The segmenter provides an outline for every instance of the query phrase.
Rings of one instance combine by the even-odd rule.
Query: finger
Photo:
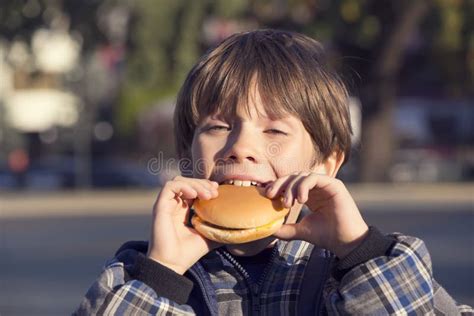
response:
[[[210,193],[210,197],[208,198],[203,197],[199,196],[199,198],[204,199],[209,199],[214,198],[218,196],[218,189],[219,185],[217,182],[206,179],[187,178],[185,181],[189,182],[194,187],[199,186]]]
[[[294,178],[298,175],[287,175],[276,180],[271,184],[270,184],[265,188],[267,196],[271,199],[273,199],[279,196],[282,196],[286,188],[288,183]]]
[[[182,179],[171,181],[176,183],[176,185],[183,186],[189,186],[193,188],[197,192],[197,196],[192,197],[186,202],[191,206],[195,198],[198,198],[204,200],[208,200],[214,198],[218,196],[218,192],[216,187],[208,180],[196,179],[185,178],[184,180],[180,180]],[[184,198],[188,199],[187,197]]]
[[[214,181],[207,179],[190,178],[186,178],[186,180],[193,182],[199,183],[201,184],[205,187],[209,189],[218,188],[219,184],[215,181]]]
[[[312,173],[311,176],[315,178],[317,181],[316,185],[318,188],[319,189],[326,189],[331,186],[338,185],[340,182],[342,185],[342,181],[336,178],[332,177],[322,174],[316,173]]]
[[[154,222],[158,222],[158,224],[167,222],[163,218],[163,216],[171,216],[171,218],[176,218],[176,216],[182,217],[184,222],[189,211],[189,201],[193,201],[198,195],[197,191],[188,184],[181,185],[178,183],[167,183],[163,188],[154,205],[153,210]]]
[[[217,189],[219,185],[217,182],[206,179],[192,178],[184,177],[180,176],[176,176],[173,180],[174,181],[186,182],[187,183],[199,185],[211,192],[217,190]]]
[[[189,181],[188,184],[195,189],[198,193],[197,199],[198,198],[202,200],[208,200],[210,199],[216,194],[213,189],[211,189],[210,185],[207,184],[203,182],[191,181]]]
[[[198,237],[199,243],[199,248],[205,250],[204,252],[206,253],[222,246],[224,244],[211,240],[210,240],[201,235],[197,230],[192,227],[188,227],[188,229],[191,233],[193,236]]]
[[[298,188],[301,182],[306,178],[307,174],[305,173],[301,173],[298,175],[289,182],[285,191],[284,200],[284,206],[288,208],[293,206],[297,197],[298,192]]]
[[[314,201],[323,201],[334,198],[334,196],[338,195],[347,190],[345,186],[341,180],[331,177],[315,173],[311,175],[312,188],[316,189],[319,193],[314,196]]]
[[[163,187],[157,199],[157,203],[161,202],[164,200],[166,201],[175,200],[177,197],[187,199],[195,199],[198,195],[198,191],[192,186],[184,182],[178,181],[168,181]]]
[[[188,181],[177,180],[173,180],[166,183],[159,195],[155,204],[154,210],[156,213],[158,209],[162,210],[166,213],[174,214],[174,208],[170,208],[168,202],[172,201],[177,204],[184,208],[191,206],[193,202],[196,198],[200,198],[206,200],[212,198],[213,194],[201,185],[197,183]],[[186,205],[180,205],[185,201]]]
[[[211,186],[217,189],[219,187],[219,183],[215,181],[207,180],[210,182]]]
[[[173,179],[173,180],[186,182],[191,183],[197,183],[202,185],[208,189],[210,189],[218,187],[218,183],[214,181],[212,181],[208,179],[196,178],[191,178],[178,176]]]
[[[298,188],[297,189],[297,199],[300,204],[303,204],[307,202],[309,197],[309,192],[316,186],[317,180],[318,175],[314,173],[311,173],[303,179],[299,184]]]
[[[271,198],[271,199],[277,196],[277,193],[279,193],[279,189],[280,189],[283,183],[289,179],[290,175],[289,175],[277,179],[271,183],[266,185],[265,190],[267,197]]]
[[[285,240],[294,240],[301,239],[300,234],[298,227],[298,224],[284,224],[286,225],[282,225],[280,229],[272,235],[280,239]]]

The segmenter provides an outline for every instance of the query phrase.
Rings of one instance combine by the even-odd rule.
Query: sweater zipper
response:
[[[252,296],[252,310],[254,314],[259,314],[260,310],[260,303],[259,296],[261,288],[266,277],[269,271],[273,261],[275,257],[278,252],[278,248],[276,244],[273,249],[269,260],[262,274],[257,282],[253,282],[249,274],[242,266],[230,253],[225,250],[220,251],[222,254],[236,269],[244,278],[250,288]]]

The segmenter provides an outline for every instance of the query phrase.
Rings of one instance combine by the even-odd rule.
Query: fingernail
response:
[[[267,193],[270,193],[272,191],[273,187],[271,186],[267,186],[265,189]]]
[[[303,199],[303,197],[299,195],[297,199],[298,202],[301,203],[302,203]]]

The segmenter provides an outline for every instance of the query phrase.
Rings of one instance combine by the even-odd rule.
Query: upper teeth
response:
[[[254,186],[260,186],[261,184],[255,181],[243,180],[228,180],[223,183],[228,184],[236,186],[243,186],[245,187],[253,185]]]

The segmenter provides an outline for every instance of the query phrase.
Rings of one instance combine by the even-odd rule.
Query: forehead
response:
[[[190,72],[183,88],[182,101],[186,124],[191,131],[200,122],[202,118],[217,114],[228,119],[236,118],[240,114],[244,113],[248,116],[253,113],[264,114],[272,119],[280,119],[291,114],[306,123],[309,117],[314,117],[313,104],[318,105],[311,100],[315,84],[327,78],[322,75],[322,50],[320,44],[303,36],[286,32],[260,31],[234,35],[230,37],[203,57]],[[259,97],[262,102],[252,102],[255,97]]]
[[[196,122],[200,122],[205,118],[217,118],[232,121],[238,119],[243,119],[280,120],[301,120],[297,112],[293,108],[286,105],[278,96],[267,91],[258,84],[254,77],[246,88],[241,93],[233,95],[229,94],[219,102],[207,104],[199,104],[196,113]]]

